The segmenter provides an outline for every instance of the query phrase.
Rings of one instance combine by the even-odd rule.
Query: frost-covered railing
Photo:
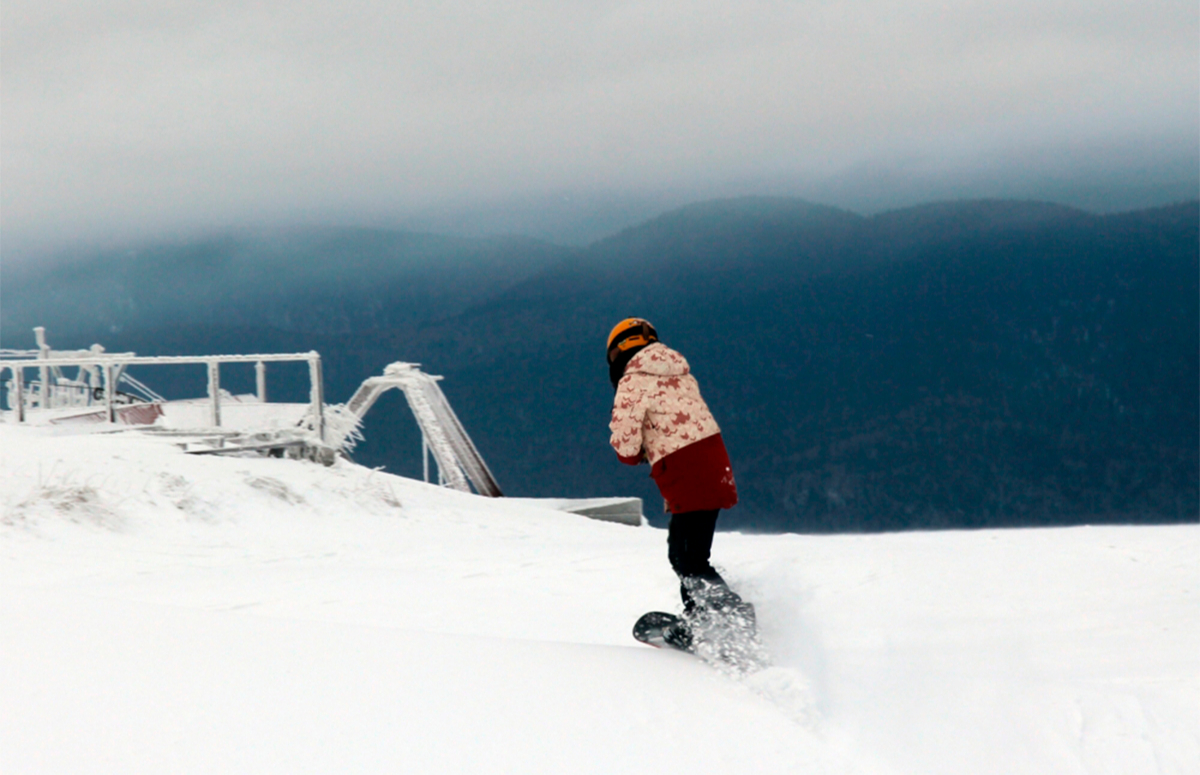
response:
[[[266,402],[265,364],[271,362],[307,362],[309,366],[311,410],[318,438],[323,442],[325,438],[324,393],[320,354],[312,350],[308,353],[187,356],[141,356],[103,353],[83,354],[66,358],[44,358],[17,360],[0,360],[0,381],[6,369],[12,373],[13,387],[9,392],[10,409],[15,412],[18,423],[26,422],[26,394],[24,374],[25,369],[38,369],[44,376],[48,368],[60,367],[99,368],[103,377],[103,392],[108,422],[116,422],[116,386],[123,370],[131,365],[205,365],[208,372],[208,395],[210,403],[210,420],[213,427],[221,427],[221,414],[220,365],[228,363],[254,363],[256,370],[256,384],[259,401]],[[40,385],[43,392],[49,388],[44,380]]]
[[[107,353],[99,343],[82,350],[53,350],[47,342],[44,327],[34,327],[37,348],[29,350],[0,349],[0,361],[9,362],[38,359],[38,379],[24,383],[25,408],[58,409],[95,406],[94,397],[100,395],[100,370],[94,366],[80,366],[74,379],[68,378],[61,367],[46,365],[51,360],[72,360],[98,358],[102,356],[110,358],[129,358],[137,356],[135,352]],[[154,402],[162,399],[119,369],[116,383],[124,382]]]

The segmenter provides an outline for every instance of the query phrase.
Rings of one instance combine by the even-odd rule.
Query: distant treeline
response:
[[[577,496],[632,494],[645,496],[652,519],[658,500],[645,472],[619,465],[606,445],[611,392],[603,356],[603,338],[615,320],[634,314],[652,319],[666,342],[688,357],[730,447],[742,500],[721,525],[768,531],[835,531],[1197,520],[1200,516],[1200,202],[1104,217],[1042,203],[983,201],[936,204],[868,217],[790,199],[749,198],[703,203],[674,211],[579,250],[525,239],[469,240],[363,230],[312,232],[147,248],[6,279],[0,321],[6,346],[24,346],[28,327],[41,322],[60,346],[104,345],[146,353],[318,349],[326,356],[330,400],[345,400],[360,380],[394,360],[418,361],[447,378],[443,387],[507,493],[518,495]],[[414,476],[419,470],[419,437],[399,397],[383,401],[368,418],[358,460]],[[297,391],[299,373],[277,389]],[[203,390],[199,381],[171,389]]]

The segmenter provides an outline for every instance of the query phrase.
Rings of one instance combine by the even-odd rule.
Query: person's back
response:
[[[711,544],[719,511],[737,503],[737,491],[729,459],[718,425],[702,396],[685,357],[658,341],[657,332],[646,320],[631,318],[620,322],[609,336],[607,351],[611,380],[616,391],[610,424],[611,444],[622,462],[633,465],[647,461],[671,517],[668,532],[669,561],[681,580],[685,617],[693,621],[712,611],[728,612],[737,608],[753,611],[732,591],[710,563]]]
[[[701,395],[699,386],[683,356],[658,341],[645,346],[630,359],[618,384],[610,426],[613,447],[623,462],[637,465],[643,458],[652,465],[651,475],[658,484],[666,502],[666,510],[675,513],[732,507],[737,501],[736,486],[718,425]]]

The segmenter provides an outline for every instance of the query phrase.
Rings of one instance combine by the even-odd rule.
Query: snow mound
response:
[[[756,604],[761,635],[773,666],[741,677],[727,676],[691,656],[634,643],[629,629],[642,612],[677,609],[678,582],[666,564],[664,531],[591,520],[524,501],[479,498],[340,462],[330,468],[302,461],[188,455],[164,438],[0,426],[0,770],[6,773],[214,771],[893,773],[1200,773],[1200,618],[1196,614],[1200,525],[818,537],[717,534],[713,556],[739,593]]]

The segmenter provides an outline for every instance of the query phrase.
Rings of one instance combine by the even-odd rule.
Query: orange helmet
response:
[[[612,330],[607,341],[607,359],[610,364],[614,362],[620,353],[638,346],[642,346],[658,341],[657,332],[649,322],[640,318],[628,318],[618,323]]]

